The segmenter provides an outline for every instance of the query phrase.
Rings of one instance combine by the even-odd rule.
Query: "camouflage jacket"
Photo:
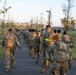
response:
[[[13,34],[15,33],[10,33],[12,34],[14,46],[21,47],[20,45],[20,41],[19,43],[18,38]],[[5,48],[7,44],[7,35],[10,34],[9,31],[3,38]]]

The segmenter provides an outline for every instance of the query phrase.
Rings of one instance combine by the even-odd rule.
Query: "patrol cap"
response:
[[[30,32],[35,32],[37,30],[33,29],[29,29]]]
[[[46,25],[46,29],[48,27],[52,27],[50,25]]]
[[[15,31],[19,31],[19,29],[18,29]]]
[[[9,30],[8,28],[8,31],[12,31],[11,27]]]
[[[58,30],[54,30],[54,33],[58,32],[56,31]]]
[[[56,31],[59,33],[61,33],[61,30]]]
[[[67,34],[67,31],[64,31],[63,34]]]

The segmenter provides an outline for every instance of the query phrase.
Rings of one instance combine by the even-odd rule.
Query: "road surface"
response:
[[[29,55],[29,51],[28,46],[24,41],[22,38],[21,43],[22,49],[20,53],[17,47],[17,50],[16,48],[15,56],[15,60],[16,64],[14,68],[11,67],[9,73],[6,73],[5,70],[5,64],[4,57],[0,63],[0,75],[51,75],[49,74],[50,72],[49,73],[50,70],[51,69],[46,69],[44,73],[43,74],[40,72],[40,68],[42,64],[42,58],[40,58],[40,60],[38,64],[35,63],[35,59],[32,59]],[[76,75],[76,61],[73,60],[72,63],[72,69],[68,71],[68,74],[66,75]]]

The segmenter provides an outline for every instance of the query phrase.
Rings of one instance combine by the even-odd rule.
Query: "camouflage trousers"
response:
[[[34,52],[35,54],[34,47],[34,41],[33,40],[29,40],[29,46],[30,52],[30,56],[33,56],[34,58]]]
[[[48,47],[44,47],[43,50],[43,56],[45,60],[48,59],[46,60],[50,60],[52,56],[51,54],[55,53],[54,52],[54,46],[46,46]]]
[[[67,74],[68,66],[68,62],[67,61],[65,62],[56,62],[54,66],[54,75],[66,75]]]
[[[41,72],[44,72],[46,68],[48,68],[50,65],[48,58],[47,60],[48,56],[47,58],[48,54],[48,53],[46,49],[47,49],[46,46],[44,50],[43,48],[43,61],[41,69]]]
[[[25,39],[26,44],[29,44],[29,38],[27,36]]]
[[[28,45],[29,41],[29,38],[23,35],[24,42],[25,41]]]
[[[9,70],[11,64],[13,66],[15,64],[14,59],[15,52],[14,48],[6,48],[5,51],[5,58],[6,70],[8,68]]]
[[[29,50],[30,48],[30,56],[34,58],[35,58],[35,52],[33,44],[32,46],[30,46]]]
[[[35,48],[35,52],[36,64],[39,62],[40,54],[40,50],[38,46],[36,47]]]

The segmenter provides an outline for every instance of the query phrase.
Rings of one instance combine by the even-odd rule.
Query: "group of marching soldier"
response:
[[[20,36],[22,35],[24,40],[26,43],[27,44],[28,44],[29,51],[29,55],[34,59],[36,59],[36,64],[40,63],[39,62],[40,54],[44,55],[43,56],[43,62],[41,68],[41,73],[43,73],[44,72],[46,68],[50,68],[50,75],[65,75],[67,74],[67,70],[70,68],[71,68],[72,52],[71,48],[73,47],[73,41],[72,37],[69,36],[65,30],[62,35],[61,30],[51,30],[53,29],[49,26],[51,25],[46,25],[46,29],[39,31],[40,30],[28,29],[24,29],[21,31],[18,29],[14,29],[14,31],[11,29],[8,30],[8,32],[4,38],[3,43],[3,47],[5,47],[5,55],[6,61],[5,59],[6,63],[6,72],[8,72],[10,68],[10,64],[12,64],[12,68],[15,64],[14,57],[16,46],[20,49],[19,50],[21,49],[20,42]],[[7,47],[7,37],[8,39],[7,34],[9,34],[12,34],[14,43],[13,47]]]
[[[71,48],[73,47],[73,41],[72,37],[68,35],[66,31],[64,31],[62,35],[61,30],[52,30],[52,29],[49,24],[48,26],[47,24],[46,29],[40,31],[32,29],[27,30],[27,29],[23,31],[23,37],[26,43],[27,45],[28,43],[29,49],[29,54],[31,57],[36,59],[36,64],[39,62],[40,54],[44,55],[43,56],[43,62],[41,68],[41,73],[42,73],[44,72],[46,68],[50,68],[50,75],[65,75],[67,74],[67,70],[70,68],[71,68],[72,52]]]

